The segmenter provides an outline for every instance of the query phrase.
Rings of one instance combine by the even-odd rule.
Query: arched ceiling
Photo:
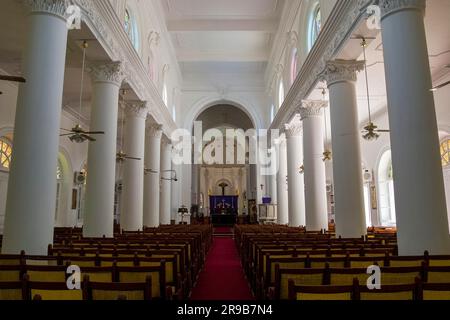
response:
[[[242,129],[245,131],[254,128],[252,121],[246,113],[237,107],[230,105],[216,105],[209,108],[204,111],[197,117],[196,121],[201,121],[202,123],[203,132],[210,129],[215,128],[222,128],[224,127],[229,128]]]

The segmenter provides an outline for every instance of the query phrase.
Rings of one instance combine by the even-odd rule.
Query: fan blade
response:
[[[97,140],[85,134],[82,134],[81,136],[86,139],[93,142]]]
[[[106,133],[102,131],[96,131],[94,132],[85,132],[86,134],[95,135],[102,135]]]
[[[141,161],[139,160],[143,160],[140,158],[130,157],[126,156],[125,158],[127,159]]]
[[[70,136],[74,134],[73,133],[70,133],[66,134],[61,134],[60,137]]]
[[[378,129],[375,131],[383,133],[388,133],[391,131],[389,130],[384,130]]]
[[[25,83],[26,82],[25,78],[21,77],[11,76],[0,75],[0,80],[10,81],[15,82]]]
[[[450,84],[450,81],[448,81],[444,83],[437,86],[433,88],[435,90],[440,89]]]
[[[73,130],[65,129],[66,128],[61,128],[60,130],[69,132],[73,132]]]

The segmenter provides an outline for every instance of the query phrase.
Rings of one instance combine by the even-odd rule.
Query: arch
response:
[[[62,147],[60,147],[58,158],[58,164],[60,171],[61,177],[55,177],[57,180],[56,207],[55,214],[55,225],[61,227],[66,227],[70,222],[69,217],[70,208],[69,208],[72,185],[72,181],[73,171],[71,161],[68,152]],[[55,170],[59,170],[56,167]]]
[[[248,116],[252,123],[255,129],[263,128],[264,127],[260,117],[257,114],[251,104],[238,98],[227,98],[227,99],[220,97],[206,97],[197,101],[190,109],[186,117],[183,128],[191,130],[194,122],[204,111],[215,105],[226,104],[231,105],[239,109],[244,112]],[[247,108],[243,106],[250,106]]]
[[[379,159],[377,166],[378,206],[378,215],[380,224],[384,226],[396,226],[395,202],[394,185],[394,180],[392,168],[392,159],[391,150],[389,147],[385,147],[381,153]]]
[[[322,25],[321,16],[321,10],[320,1],[316,0],[312,2],[308,8],[307,13],[307,29],[306,27],[307,33],[307,46],[309,52],[314,45],[321,30],[321,23]]]

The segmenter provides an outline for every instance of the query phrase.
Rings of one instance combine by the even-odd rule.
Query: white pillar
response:
[[[287,151],[287,164],[288,190],[289,226],[296,227],[305,226],[305,206],[304,183],[304,176],[300,169],[303,164],[303,148],[302,125],[300,121],[296,121],[291,124],[286,125]]]
[[[148,110],[145,102],[132,102],[125,105],[126,111],[126,116],[124,138],[124,152],[127,156],[142,159],[140,160],[126,159],[124,163],[122,200],[120,220],[121,229],[127,231],[137,231],[143,229],[143,207],[144,185],[144,165],[145,143],[145,129]]]
[[[287,151],[286,140],[285,136],[280,137],[277,144],[278,154],[278,158],[279,168],[277,176],[277,207],[278,223],[281,225],[286,225],[289,223],[288,204],[288,199],[287,166]]]
[[[306,224],[307,230],[315,231],[322,230],[328,230],[327,198],[326,191],[326,179],[325,164],[323,160],[324,146],[324,136],[323,113],[322,108],[327,107],[327,102],[318,100],[320,101],[303,101],[302,106],[299,111],[303,122],[304,163],[305,171],[304,175],[305,185],[305,194]]]
[[[160,203],[160,225],[169,225],[171,217],[171,180],[166,180],[172,178],[174,174],[170,171],[172,168],[172,145],[164,138],[161,144],[161,164],[160,162],[161,170],[161,180]]]
[[[97,131],[104,131],[106,134],[96,136],[96,141],[89,142],[86,194],[83,231],[83,236],[88,237],[113,237],[115,181],[116,165],[117,141],[118,106],[119,90],[122,82],[125,77],[120,63],[107,63],[96,65],[90,68],[92,81],[93,99],[91,113],[90,129]]]
[[[144,179],[144,210],[143,219],[144,227],[158,227],[160,224],[159,218],[160,204],[160,152],[161,148],[162,126],[157,124],[153,124],[147,127],[146,133],[145,162],[146,173]]]
[[[450,239],[442,169],[439,146],[438,130],[433,95],[430,91],[432,84],[424,23],[425,0],[386,1],[382,0],[380,4],[382,11],[382,31],[389,115],[391,134],[392,157],[394,174],[396,215],[397,219],[399,253],[403,255],[421,255],[426,249],[432,254],[450,254]]]
[[[346,238],[358,238],[367,233],[365,218],[365,210],[363,192],[363,186],[360,138],[361,134],[359,124],[355,83],[357,79],[357,72],[363,69],[365,62],[336,60],[328,63],[323,75],[327,82],[330,93],[330,100],[331,122],[333,154],[333,168],[335,196],[335,207],[336,235]]]
[[[26,39],[22,64],[26,83],[20,85],[17,104],[14,134],[14,149],[9,179],[2,253],[7,254],[18,254],[22,250],[31,255],[39,255],[46,254],[48,245],[53,243],[53,233],[56,198],[56,172],[58,153],[60,120],[62,103],[67,39],[68,30],[66,26],[65,13],[68,1],[51,1],[38,0],[32,2],[31,11],[27,19]]]

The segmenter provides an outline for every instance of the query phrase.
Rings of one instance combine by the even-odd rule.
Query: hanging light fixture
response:
[[[329,149],[325,148],[325,150],[323,154],[323,161],[331,161],[332,159],[332,153]],[[324,118],[325,136],[325,141],[326,143],[328,133],[327,118],[327,113],[325,108],[324,113]],[[323,99],[325,102],[326,98],[326,89],[324,88],[322,88],[322,93]]]
[[[84,143],[85,141],[89,141],[93,142],[97,140],[90,136],[95,135],[104,135],[106,132],[100,131],[87,132],[83,129],[81,125],[81,118],[79,122],[75,127],[70,130],[66,129],[61,129],[61,130],[69,133],[59,135],[62,137],[66,136],[69,137],[70,141],[76,143]],[[80,119],[82,112],[82,103],[84,87],[84,77],[86,61],[86,51],[88,47],[87,41],[83,41],[82,47],[83,49],[82,70],[81,75],[81,80],[79,102],[79,113]]]
[[[363,138],[368,141],[375,141],[380,137],[380,133],[385,132],[389,132],[389,130],[380,130],[372,121],[372,117],[370,99],[369,85],[368,74],[367,61],[366,52],[366,48],[368,45],[366,39],[362,37],[361,45],[363,49],[364,61],[365,78],[366,84],[366,90],[368,107],[368,111],[369,123],[364,127],[363,134]]]

